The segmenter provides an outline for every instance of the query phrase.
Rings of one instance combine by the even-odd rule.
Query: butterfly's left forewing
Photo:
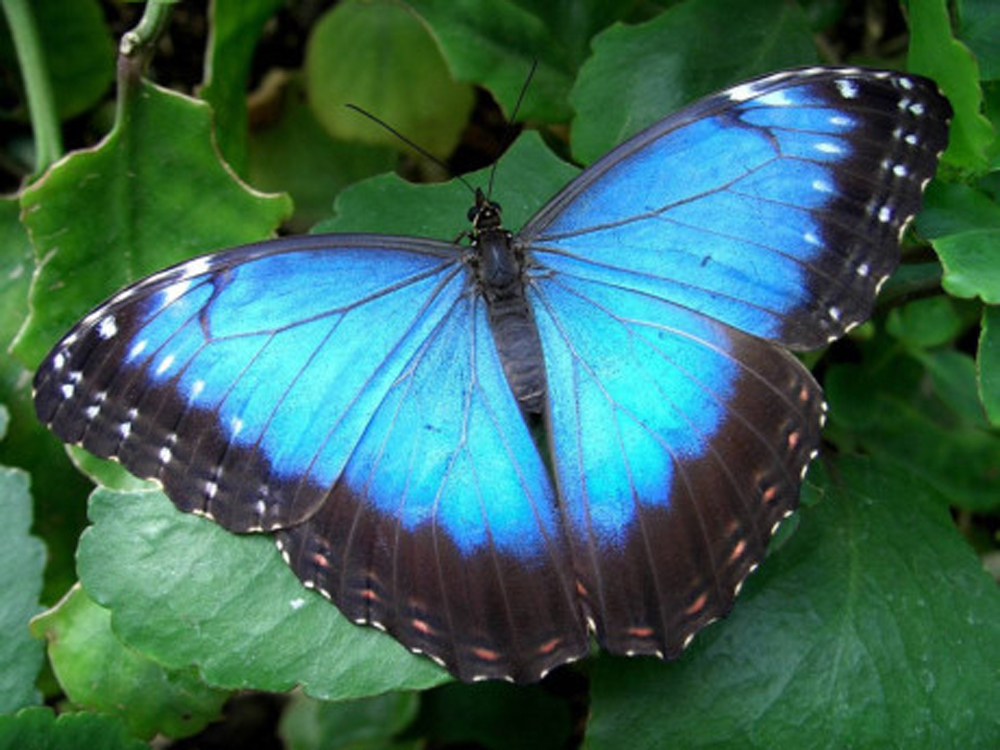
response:
[[[313,513],[342,469],[379,403],[414,351],[465,289],[466,276],[454,248],[442,244],[354,235],[330,239],[304,238],[279,240],[190,261],[131,286],[89,315],[58,344],[36,372],[35,399],[37,415],[65,441],[78,443],[99,456],[116,458],[137,476],[156,479],[179,508],[208,515],[233,531],[271,529],[295,523]]]

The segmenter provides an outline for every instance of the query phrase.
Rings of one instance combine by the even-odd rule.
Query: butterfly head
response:
[[[467,216],[473,227],[473,233],[478,234],[483,232],[500,228],[502,210],[499,204],[489,199],[480,188],[476,188],[475,203],[469,210]]]

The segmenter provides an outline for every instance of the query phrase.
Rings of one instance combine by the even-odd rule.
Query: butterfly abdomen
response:
[[[546,391],[544,361],[539,333],[525,293],[523,261],[513,249],[509,232],[496,228],[478,232],[475,244],[477,251],[477,280],[481,294],[486,302],[491,328],[506,378],[523,412],[527,414],[539,414],[543,411]]]

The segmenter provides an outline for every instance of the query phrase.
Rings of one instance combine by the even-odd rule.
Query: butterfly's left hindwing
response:
[[[463,679],[502,678],[534,682],[556,665],[586,655],[590,641],[576,601],[575,580],[563,536],[554,487],[505,379],[481,299],[469,296],[459,301],[431,334],[386,395],[328,500],[309,521],[280,534],[280,543],[298,576],[333,599],[350,620],[380,625],[413,650],[430,655]]]

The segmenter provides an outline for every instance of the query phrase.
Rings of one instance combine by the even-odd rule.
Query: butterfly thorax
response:
[[[524,256],[514,248],[511,233],[502,227],[500,205],[486,198],[482,191],[477,190],[476,202],[469,215],[473,225],[473,246],[475,250],[475,271],[478,289],[486,303],[491,328],[506,378],[524,414],[541,414],[544,408],[546,388],[544,364],[540,338],[526,295]]]

